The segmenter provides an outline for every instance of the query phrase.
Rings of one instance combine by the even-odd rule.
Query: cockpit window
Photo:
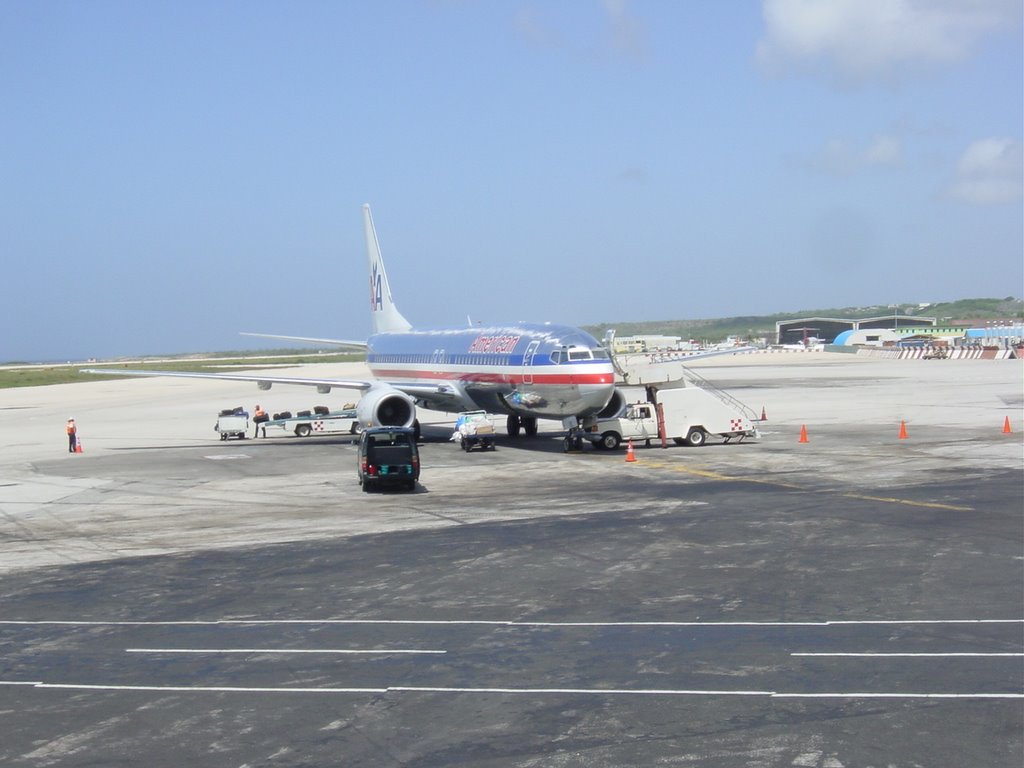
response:
[[[557,365],[572,361],[606,360],[609,359],[606,351],[602,348],[592,348],[576,346],[563,346],[552,351],[550,355],[551,361]]]

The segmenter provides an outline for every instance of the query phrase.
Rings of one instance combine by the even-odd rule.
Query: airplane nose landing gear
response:
[[[569,429],[566,436],[563,440],[563,452],[567,453],[583,451],[583,429],[577,426]]]

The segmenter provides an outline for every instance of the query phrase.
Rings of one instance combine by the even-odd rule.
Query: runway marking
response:
[[[658,469],[663,469],[715,480],[749,482],[796,490],[807,490],[801,486],[777,480],[767,480],[758,478],[728,475],[710,470],[701,470],[654,460],[640,462],[645,466]]]
[[[319,688],[212,686],[109,685],[97,684],[26,682],[0,682],[3,685],[25,685],[41,689],[98,691],[208,693],[346,694],[431,693],[521,695],[659,696],[714,696],[792,698],[845,698],[868,699],[882,698],[969,699],[1024,699],[1024,693],[860,692],[839,692],[809,693],[754,690],[652,689],[572,688],[531,688],[400,686],[353,688]]]
[[[807,657],[902,657],[943,658],[976,657],[1024,657],[1024,653],[1005,653],[999,652],[989,653],[957,652],[923,653],[901,652],[841,652],[830,653],[804,652],[802,653],[791,653],[790,656]]]
[[[925,508],[942,509],[952,511],[956,511],[967,512],[974,511],[974,508],[947,504],[935,502],[921,502],[890,497],[882,497],[860,494],[848,493],[843,495],[844,498],[873,501]]]
[[[700,470],[678,465],[655,461],[643,461],[643,465],[653,468],[662,469],[718,480],[762,484],[774,487],[818,493],[829,492],[825,490],[810,488],[777,480],[765,479],[742,476],[734,476],[707,470]],[[852,493],[846,493],[841,496],[850,499],[872,501],[909,506],[963,512],[975,511],[973,507],[969,507],[933,502],[922,502],[903,499],[895,497],[883,497]]]
[[[361,654],[370,655],[411,654],[447,654],[446,650],[404,649],[180,649],[158,648],[125,648],[126,653],[180,654],[350,654],[357,655]]]
[[[880,693],[858,692],[856,693],[776,693],[772,696],[779,698],[856,698],[871,699],[892,698],[957,699],[1024,699],[1024,694],[1012,693],[969,693],[965,694],[943,693]]]
[[[770,621],[677,621],[549,622],[506,620],[386,619],[244,619],[140,621],[42,620],[0,620],[0,626],[224,626],[262,625],[269,626],[294,625],[386,625],[545,627],[724,627],[805,627],[923,625],[1024,624],[1024,618],[1008,619],[896,619],[795,621],[788,622]]]
[[[253,458],[249,455],[243,454],[224,454],[220,455],[207,455],[202,458],[215,461],[230,460],[243,460]]]

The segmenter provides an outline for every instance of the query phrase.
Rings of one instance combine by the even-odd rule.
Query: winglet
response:
[[[369,293],[371,314],[374,333],[403,332],[411,330],[412,326],[399,312],[393,301],[372,218],[369,204],[363,204],[364,228],[369,266]]]

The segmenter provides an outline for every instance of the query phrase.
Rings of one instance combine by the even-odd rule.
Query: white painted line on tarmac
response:
[[[912,693],[906,692],[896,693],[874,692],[853,692],[849,693],[774,693],[773,698],[825,698],[894,699],[901,698],[924,699],[1024,699],[1024,693]]]
[[[190,649],[158,648],[125,648],[127,653],[180,654],[365,654],[369,655],[412,654],[447,654],[446,650],[410,649],[247,649],[243,648],[233,649]]]
[[[331,694],[439,693],[466,694],[532,695],[652,696],[688,696],[701,697],[724,696],[739,697],[893,699],[908,698],[921,699],[1024,699],[1024,693],[940,693],[898,692],[842,692],[808,693],[753,690],[653,689],[570,688],[433,687],[391,686],[376,688],[330,688],[210,686],[111,685],[67,683],[36,683],[12,682],[5,685],[29,685],[36,688],[92,691],[218,693]]]
[[[1024,653],[1006,653],[998,652],[992,653],[956,652],[923,653],[901,652],[866,652],[824,653],[804,652],[802,653],[791,653],[790,656],[811,657],[902,657],[943,658],[980,657],[1024,657]]]
[[[900,619],[793,621],[788,622],[758,621],[679,621],[549,622],[506,620],[378,619],[238,619],[159,621],[97,621],[75,620],[0,620],[0,626],[207,626],[243,626],[247,625],[274,626],[302,625],[461,626],[547,627],[555,628],[600,627],[765,627],[772,628],[849,626],[958,625],[1024,624],[1024,618],[1008,619]]]
[[[768,697],[776,695],[774,691],[752,690],[714,690],[692,689],[622,689],[600,688],[514,688],[486,687],[474,688],[468,687],[390,686],[388,692],[407,693],[506,694],[550,695],[632,695],[655,696],[751,696]]]
[[[283,688],[261,687],[215,686],[173,686],[143,685],[104,685],[49,683],[40,683],[35,687],[47,689],[116,691],[139,692],[137,691],[170,692],[231,693],[299,693],[322,694],[382,694],[387,692],[388,688]]]

